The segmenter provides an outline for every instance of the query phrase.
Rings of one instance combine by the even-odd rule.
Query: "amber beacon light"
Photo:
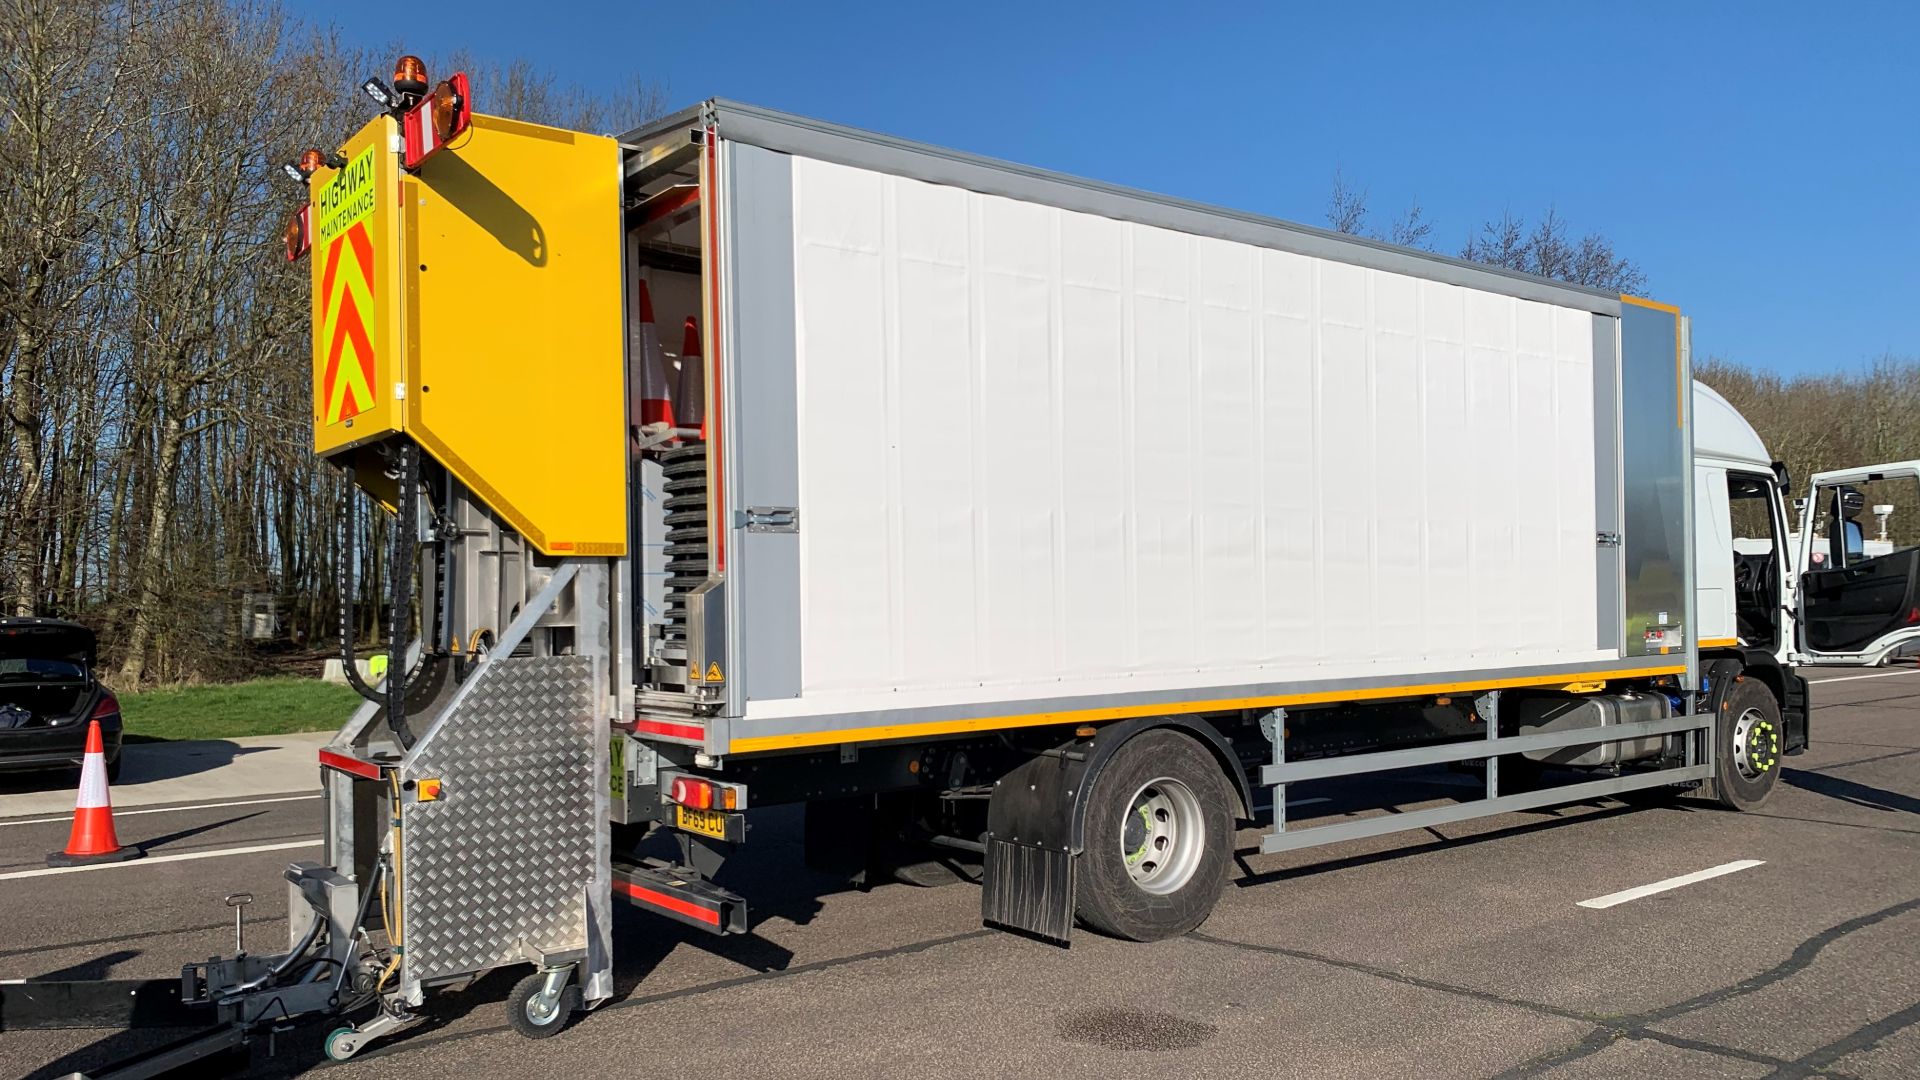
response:
[[[395,63],[392,80],[394,89],[402,94],[417,97],[427,91],[428,79],[426,67],[423,61],[417,55],[402,55]]]

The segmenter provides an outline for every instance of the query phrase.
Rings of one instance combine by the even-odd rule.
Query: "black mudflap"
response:
[[[1048,849],[991,838],[987,841],[982,896],[982,921],[989,926],[1034,936],[1065,947],[1069,942],[1075,907],[1072,853],[1062,849]]]
[[[1783,721],[1785,729],[1784,754],[1794,755],[1805,751],[1810,745],[1810,689],[1808,681],[1789,669],[1785,674],[1785,698],[1783,710]]]

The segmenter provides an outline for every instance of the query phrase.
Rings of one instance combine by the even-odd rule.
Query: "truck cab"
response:
[[[1920,460],[1817,473],[1812,477],[1798,514],[1792,512],[1791,476],[1770,454],[1750,423],[1718,392],[1696,381],[1693,389],[1698,641],[1702,655],[1740,653],[1749,663],[1761,653],[1785,668],[1798,664],[1871,666],[1920,641],[1920,546],[1867,538],[1866,513],[1870,506],[1884,524],[1896,506],[1920,503]]]

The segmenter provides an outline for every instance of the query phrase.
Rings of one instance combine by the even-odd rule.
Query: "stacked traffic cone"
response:
[[[629,392],[639,400],[630,403],[630,414],[641,428],[663,423],[668,429],[674,427],[674,416],[666,377],[665,360],[654,323],[654,313],[647,284],[643,280],[639,285],[640,317],[638,331],[639,341],[630,347],[630,365]]]
[[[684,322],[683,343],[675,399],[679,402],[678,421],[684,427],[699,427],[701,440],[706,438],[706,424],[704,412],[704,374],[702,368],[702,350],[697,322],[693,316],[688,316]]]
[[[122,846],[117,838],[113,821],[104,753],[104,745],[98,721],[90,719],[75,814],[66,850],[50,854],[47,859],[49,866],[67,866],[124,861],[141,857],[144,853],[140,848]]]

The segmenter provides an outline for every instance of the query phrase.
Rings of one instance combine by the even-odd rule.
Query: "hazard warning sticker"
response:
[[[705,675],[705,681],[711,683],[724,682],[724,676],[720,667],[716,662],[710,662]]]
[[[375,150],[371,145],[355,156],[320,188],[314,200],[316,248],[323,265],[316,316],[324,355],[320,407],[324,424],[335,424],[367,410],[374,404],[375,354],[368,328],[374,318],[376,287],[374,245],[370,229],[376,205]]]

